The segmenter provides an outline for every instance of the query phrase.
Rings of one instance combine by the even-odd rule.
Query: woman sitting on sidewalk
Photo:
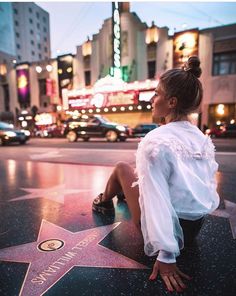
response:
[[[201,73],[199,57],[190,57],[182,69],[174,69],[166,71],[161,77],[154,96],[151,100],[153,117],[164,117],[166,124],[148,133],[139,145],[136,157],[136,173],[129,164],[122,162],[118,163],[110,177],[104,192],[99,195],[93,202],[93,210],[105,213],[114,211],[112,198],[121,192],[124,193],[133,221],[141,229],[144,240],[144,251],[149,256],[157,255],[157,259],[154,265],[150,280],[154,280],[160,274],[169,291],[181,291],[186,287],[182,280],[184,278],[189,279],[189,276],[180,271],[176,264],[176,258],[184,246],[192,242],[201,228],[204,216],[216,209],[219,203],[219,197],[216,190],[215,174],[218,168],[215,158],[214,147],[210,138],[206,136],[194,125],[188,119],[188,115],[197,109],[201,102],[203,94],[202,86],[199,80]]]

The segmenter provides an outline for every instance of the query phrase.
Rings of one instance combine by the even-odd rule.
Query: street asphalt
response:
[[[126,143],[107,143],[102,141],[67,143],[65,139],[33,139],[25,146],[14,145],[0,147],[0,296],[24,295],[29,296],[50,295],[54,296],[61,295],[102,295],[135,295],[177,295],[177,293],[168,293],[159,277],[154,283],[148,280],[155,258],[149,258],[143,254],[143,240],[132,224],[126,203],[115,200],[115,214],[108,216],[93,213],[91,209],[92,200],[103,189],[115,163],[121,159],[135,165],[135,150],[139,141],[133,140]],[[195,296],[236,296],[236,196],[235,191],[236,169],[236,140],[216,140],[216,158],[219,163],[219,172],[217,173],[218,189],[221,199],[219,208],[207,217],[195,245],[182,251],[177,263],[182,270],[193,277],[186,290],[178,295]]]

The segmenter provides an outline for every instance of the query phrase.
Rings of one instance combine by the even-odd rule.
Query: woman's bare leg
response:
[[[131,187],[133,182],[137,181],[137,177],[134,172],[134,170],[128,163],[122,162],[118,162],[114,170],[109,179],[104,192],[102,200],[105,201],[111,200],[115,196],[123,190],[131,215],[133,221],[138,227],[140,224],[140,209],[138,200],[139,198],[139,191],[138,186]]]

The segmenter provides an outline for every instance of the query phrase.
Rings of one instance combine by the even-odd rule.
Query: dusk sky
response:
[[[59,54],[70,53],[76,53],[76,45],[80,45],[87,40],[87,35],[92,39],[92,35],[98,33],[105,19],[111,17],[111,2],[47,2],[35,2],[50,14],[51,38],[51,48],[53,57]],[[143,22],[150,26],[153,20],[157,26],[161,27],[165,26],[169,27],[169,34],[172,35],[174,30],[179,31],[198,27],[200,29],[236,23],[236,2],[173,2],[139,2],[130,2],[130,10],[138,15]]]

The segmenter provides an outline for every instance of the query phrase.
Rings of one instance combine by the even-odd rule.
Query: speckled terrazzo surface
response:
[[[104,217],[91,211],[91,203],[96,194],[102,191],[106,181],[112,170],[110,167],[71,165],[8,160],[0,162],[0,183],[1,187],[0,212],[0,295],[10,296],[19,294],[28,296],[37,295],[178,295],[174,293],[168,293],[160,279],[152,283],[148,279],[155,258],[149,258],[144,255],[142,238],[130,221],[130,217],[125,203],[115,203],[116,212],[114,216]],[[232,296],[236,295],[236,241],[233,230],[236,213],[235,208],[236,204],[235,183],[236,175],[232,173],[219,173],[218,177],[220,194],[222,199],[219,210],[215,214],[207,217],[195,245],[188,250],[184,250],[178,260],[179,268],[194,278],[188,284],[187,290],[179,295],[207,296],[219,295]]]

